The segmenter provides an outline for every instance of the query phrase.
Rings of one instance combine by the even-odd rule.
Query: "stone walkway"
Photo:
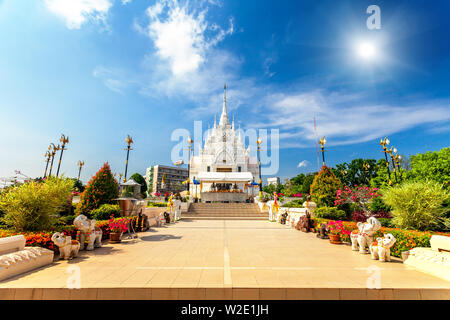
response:
[[[450,282],[408,268],[398,259],[388,264],[372,260],[369,255],[363,255],[352,251],[349,245],[331,245],[328,240],[321,240],[311,233],[304,233],[276,223],[266,221],[194,220],[185,219],[175,224],[140,233],[138,240],[125,240],[119,244],[105,243],[103,247],[92,252],[82,252],[79,257],[71,261],[57,261],[52,265],[0,282],[0,299],[357,299],[450,299]],[[76,275],[80,274],[81,290],[67,288]],[[368,286],[382,289],[369,289]]]

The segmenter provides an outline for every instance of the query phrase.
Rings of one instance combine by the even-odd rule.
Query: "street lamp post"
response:
[[[78,161],[77,166],[78,164],[79,169],[78,178],[77,180],[80,180],[80,176],[82,168],[84,165],[85,164],[84,161]]]
[[[388,171],[389,180],[389,184],[392,184],[391,179],[389,166],[389,162],[387,156],[388,150],[386,146],[387,144],[388,146],[390,142],[388,138],[386,136],[383,141],[383,139],[380,140],[380,144],[383,148],[383,152],[385,153],[386,166]]]
[[[389,154],[391,158],[391,162],[393,167],[395,179],[396,184],[398,183],[396,171],[396,166],[394,161],[394,157],[396,157],[392,154],[397,152],[397,149],[395,147],[391,147],[391,149],[386,152],[389,153]]]
[[[60,146],[59,145],[55,146],[54,143],[51,143],[51,149],[52,147],[51,154],[51,158],[52,156],[51,162],[49,174],[50,177],[51,175],[51,174],[53,166],[54,157],[55,157],[57,151],[60,150]]]
[[[44,179],[47,175],[47,171],[48,167],[51,157],[51,146],[50,146],[48,151],[46,151],[45,156],[46,160],[44,161],[46,161],[46,165],[44,175]]]
[[[262,139],[259,136],[256,142],[257,142],[257,155],[258,159],[259,175],[259,197],[260,201],[262,197],[262,187],[261,170],[261,162],[260,155]]]
[[[365,162],[363,165],[365,172],[367,181],[370,182],[370,164],[369,164]]]
[[[58,165],[57,172],[56,176],[60,175],[59,174],[60,167],[63,153],[64,150],[68,150],[65,147],[66,144],[69,143],[69,137],[65,137],[65,136],[63,133],[60,138],[60,142],[62,143],[61,149],[60,147],[61,152],[59,161]]]
[[[321,145],[321,150],[323,158],[323,166],[325,166],[325,160],[324,153],[327,151],[324,149],[324,145],[325,145],[327,141],[326,142],[325,135],[323,138],[319,140],[319,144]]]
[[[127,176],[127,170],[128,166],[129,154],[130,150],[132,150],[131,145],[133,142],[132,137],[131,139],[130,135],[127,135],[127,138],[125,140],[127,143],[127,148],[124,150],[127,150],[126,166],[125,169],[124,178],[124,182],[126,182]]]
[[[187,140],[188,144],[188,171],[187,188],[187,195],[191,194],[190,193],[190,170],[191,152],[191,146],[194,141],[190,136],[189,136]]]

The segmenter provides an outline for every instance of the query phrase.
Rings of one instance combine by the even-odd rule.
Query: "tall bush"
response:
[[[113,199],[118,198],[119,195],[118,190],[119,186],[117,181],[113,177],[109,164],[105,163],[99,171],[91,179],[88,183],[83,193],[81,194],[80,201],[77,206],[76,214],[83,214],[89,216],[90,212],[95,209],[99,208],[103,204],[111,204]]]
[[[407,176],[408,180],[421,181],[427,180],[432,180],[437,182],[443,184],[445,188],[450,189],[450,148],[449,147],[441,149],[440,151],[422,153],[424,154],[418,154],[411,156],[411,170],[407,172]]]
[[[0,209],[5,213],[2,220],[5,224],[12,227],[17,231],[38,231],[50,229],[56,223],[59,216],[58,212],[62,210],[66,205],[71,194],[73,186],[73,180],[66,178],[49,177],[42,182],[31,181],[11,188],[0,196]]]
[[[392,207],[393,223],[398,227],[406,229],[427,230],[432,230],[445,228],[449,221],[444,215],[445,209],[443,203],[449,200],[450,192],[445,190],[442,185],[434,181],[428,180],[420,182],[408,181],[394,187],[382,189],[383,199],[386,204]]]
[[[342,189],[342,182],[338,179],[330,168],[324,165],[319,173],[315,177],[313,182],[311,186],[310,192],[312,200],[317,203],[318,206],[328,206],[330,207],[334,205],[337,190]]]

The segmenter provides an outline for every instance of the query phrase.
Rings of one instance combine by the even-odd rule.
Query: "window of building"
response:
[[[207,167],[207,172],[210,172],[210,166]]]
[[[241,172],[241,166],[238,166],[238,172]]]

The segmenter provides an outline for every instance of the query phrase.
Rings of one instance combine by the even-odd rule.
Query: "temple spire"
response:
[[[224,93],[223,106],[222,113],[220,118],[219,125],[223,126],[225,125],[229,125],[229,121],[227,113],[226,96],[226,84],[224,84]]]

